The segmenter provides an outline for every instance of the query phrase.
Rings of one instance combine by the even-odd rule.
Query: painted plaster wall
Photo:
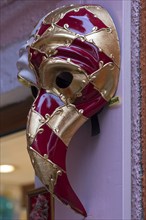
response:
[[[127,7],[129,1],[104,0],[88,1],[37,1],[33,0],[31,1],[14,1],[14,3],[3,8],[2,13],[3,22],[1,23],[2,33],[1,41],[2,63],[2,74],[5,76],[1,82],[2,93],[5,101],[6,94],[14,92],[15,101],[17,101],[16,95],[21,87],[17,82],[16,75],[17,71],[14,65],[17,59],[19,46],[27,39],[37,20],[41,18],[45,14],[52,9],[67,3],[89,3],[100,4],[108,10],[112,16],[118,30],[122,51],[122,66],[117,95],[121,97],[121,104],[115,108],[107,108],[100,114],[99,119],[101,130],[101,134],[95,137],[91,137],[91,126],[89,121],[82,127],[74,137],[69,147],[67,158],[67,167],[69,179],[72,186],[86,208],[88,215],[87,220],[110,219],[130,219],[130,206],[129,179],[130,159],[129,155],[130,133],[130,112],[130,82],[129,78],[130,72],[130,57],[127,51],[130,51],[129,32],[130,27],[128,26],[129,12]],[[82,219],[84,218],[75,213],[67,207],[56,201],[55,204],[55,220],[63,220]],[[36,177],[36,187],[42,186]],[[24,94],[26,90],[24,89],[21,94]],[[12,97],[8,101],[10,104]],[[7,25],[7,29],[5,29],[5,25]],[[125,94],[127,90],[129,93]],[[126,73],[128,77],[126,79]]]

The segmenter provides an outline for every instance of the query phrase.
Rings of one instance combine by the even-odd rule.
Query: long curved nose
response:
[[[49,93],[44,90],[40,90],[40,92],[38,96],[33,104],[28,116],[27,129],[27,134],[28,150],[31,160],[33,166],[36,174],[49,191],[64,203],[69,205],[73,209],[77,212],[85,216],[87,215],[85,210],[83,206],[73,190],[68,180],[66,170],[66,158],[67,150],[69,143],[71,139],[74,134],[78,129],[88,118],[84,117],[81,111],[77,110],[75,106],[71,104],[67,106],[61,99],[61,98],[51,93]]]

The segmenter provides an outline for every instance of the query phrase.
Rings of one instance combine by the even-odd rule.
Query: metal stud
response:
[[[81,110],[80,108],[79,113],[83,114],[84,110],[82,108]]]

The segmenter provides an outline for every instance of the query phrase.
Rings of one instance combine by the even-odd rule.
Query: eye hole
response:
[[[73,78],[72,74],[69,72],[66,71],[62,72],[57,76],[56,81],[56,85],[60,88],[67,88],[71,83],[73,79]]]
[[[35,86],[31,86],[31,91],[34,98],[36,98],[38,93],[38,90]]]

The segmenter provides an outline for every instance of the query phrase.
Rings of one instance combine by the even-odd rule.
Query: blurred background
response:
[[[0,15],[1,13],[0,31],[1,35],[0,40],[0,109],[0,165],[11,165],[14,167],[0,167],[0,220],[22,219],[26,220],[26,207],[27,193],[34,188],[34,172],[31,165],[27,151],[26,145],[25,130],[27,115],[32,102],[32,99],[30,89],[23,86],[17,81],[17,72],[16,63],[19,56],[19,48],[25,43],[38,20],[44,16],[45,14],[53,9],[58,5],[63,4],[63,1],[52,1],[44,0],[46,1],[27,0],[23,1],[19,0],[0,0]]]

